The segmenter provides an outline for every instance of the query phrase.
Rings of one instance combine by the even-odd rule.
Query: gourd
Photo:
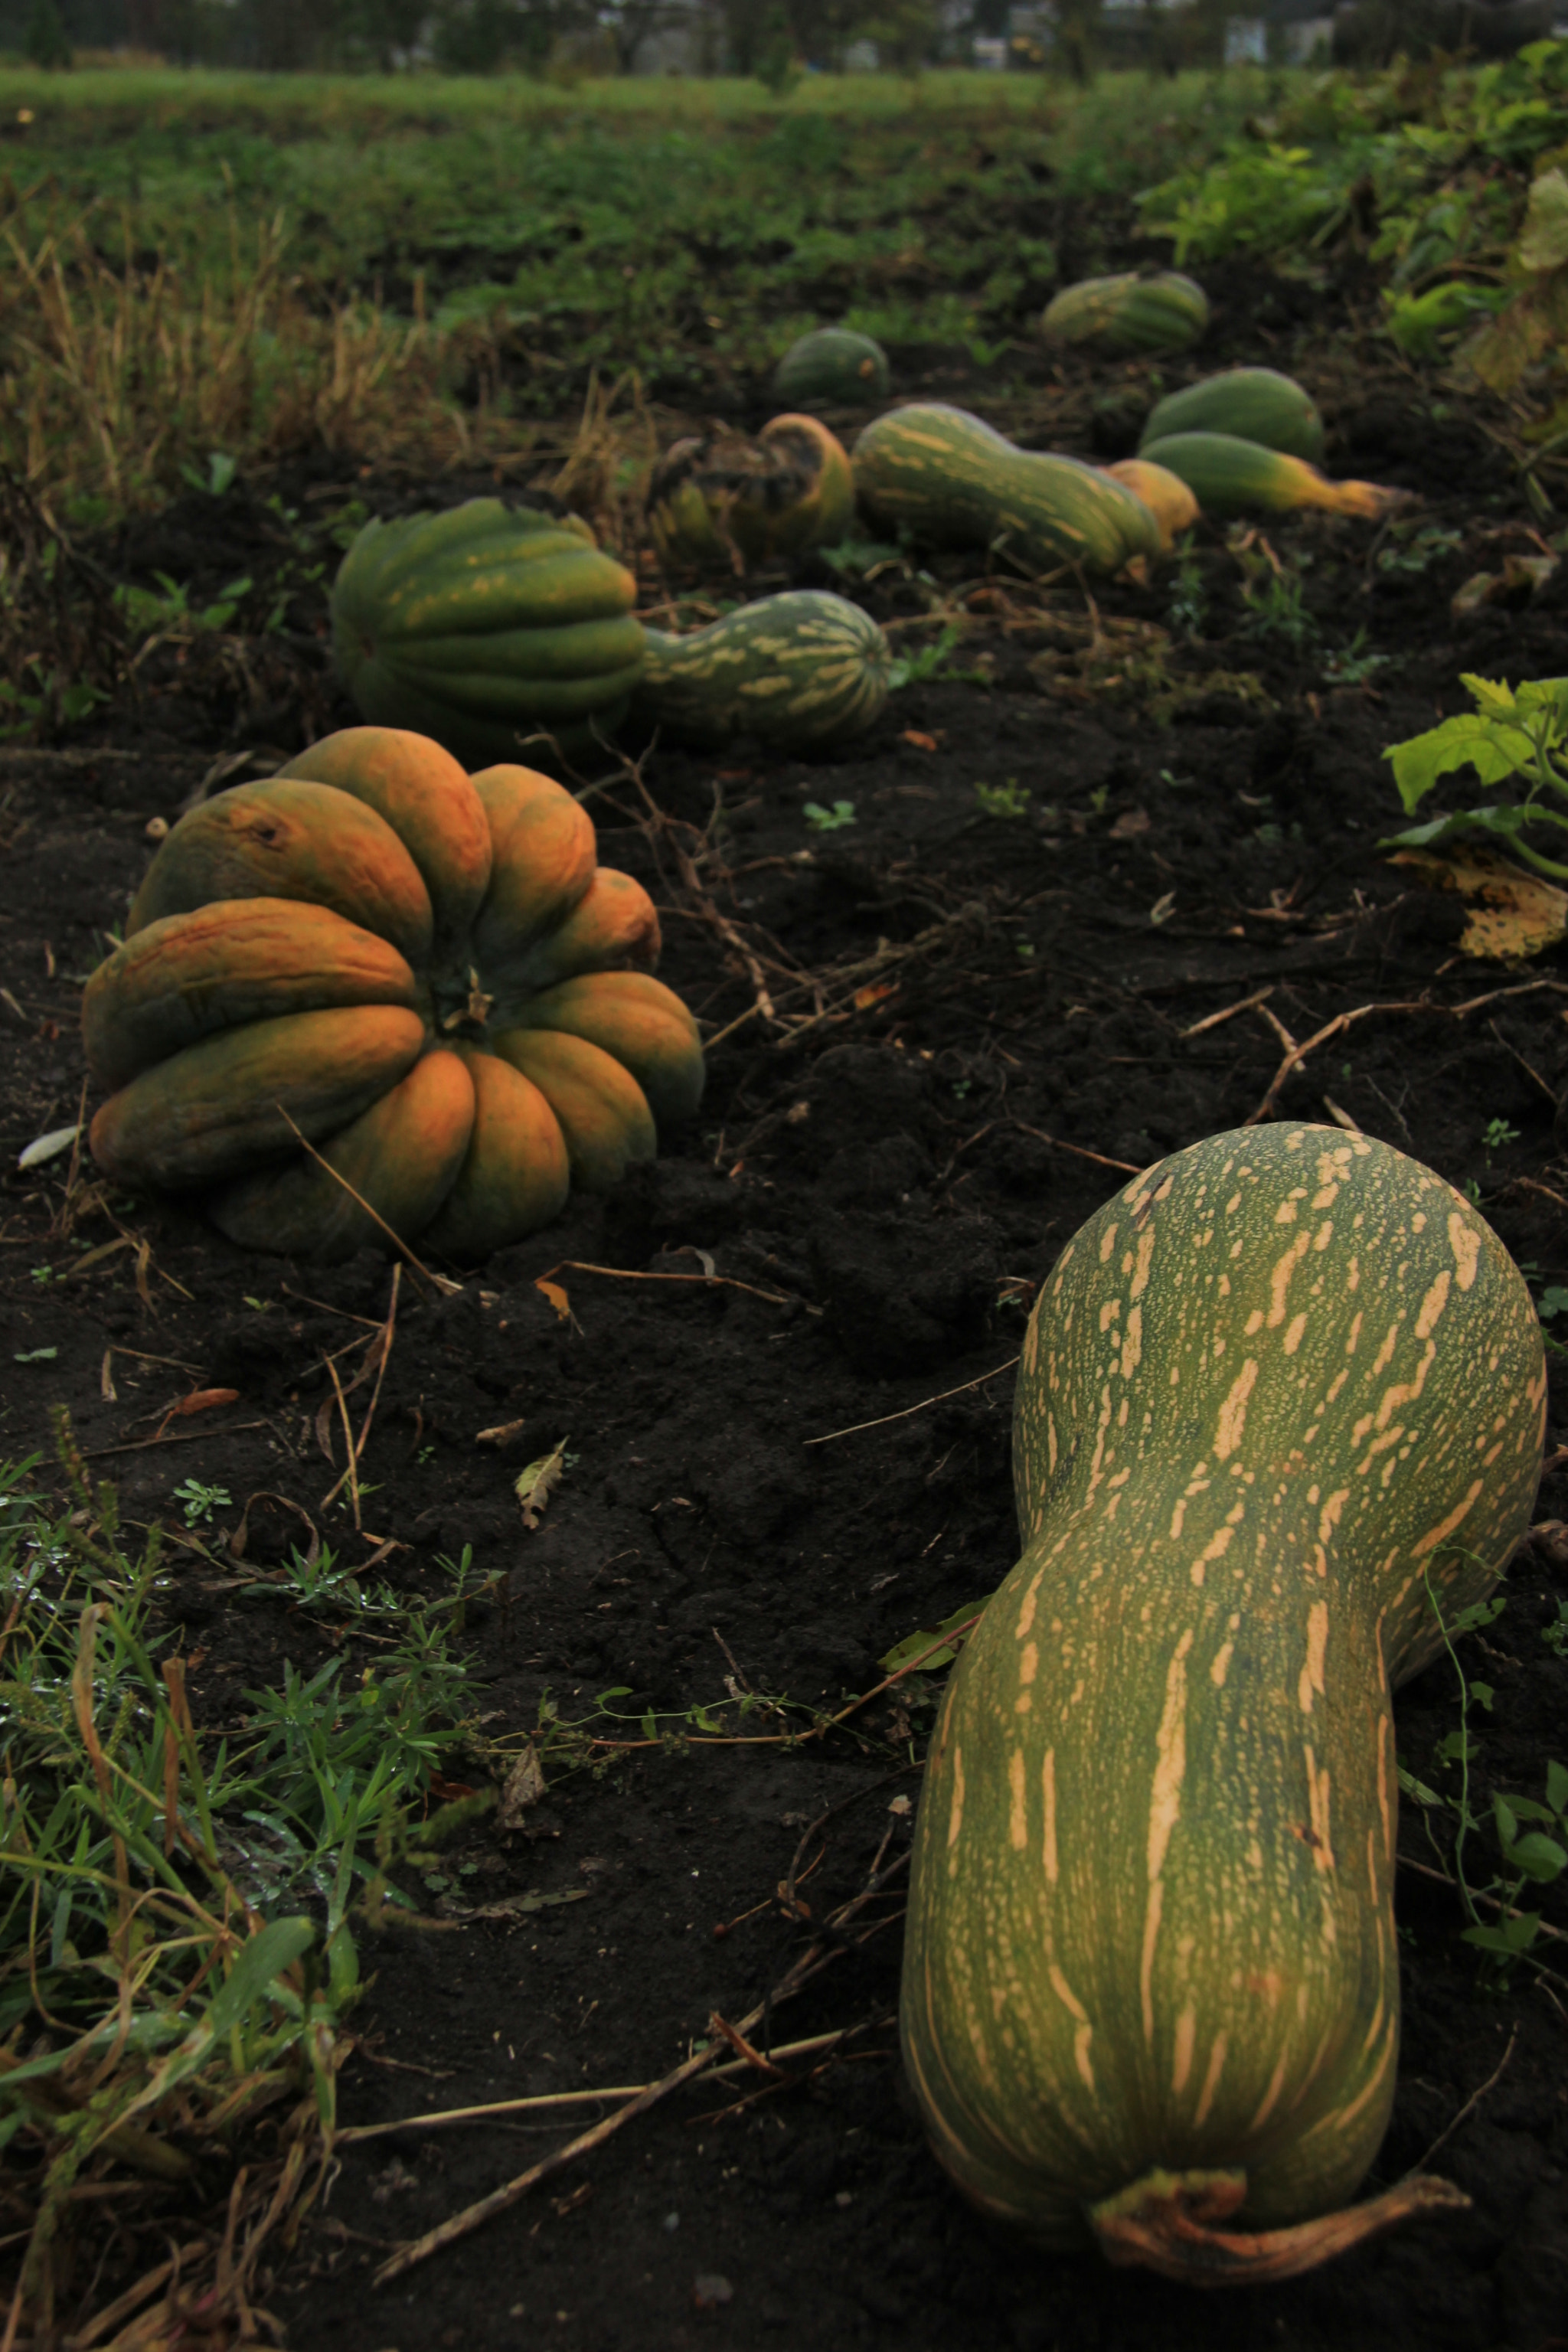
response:
[[[1305,460],[1225,433],[1194,430],[1143,444],[1139,457],[1175,474],[1191,488],[1204,513],[1221,518],[1313,508],[1334,513],[1377,519],[1409,500],[1409,492],[1361,481],[1331,482]]]
[[[914,1847],[900,2015],[906,2064],[936,2155],[973,2201],[1051,2246],[1088,2242],[1200,2284],[1298,2270],[1424,2201],[1464,2201],[1444,2182],[1342,2210],[1379,2147],[1394,2093],[1400,2006],[1393,1902],[1398,1790],[1389,1692],[1441,1651],[1444,1623],[1488,1592],[1528,1526],[1541,1461],[1547,1386],[1541,1335],[1526,1285],[1478,1212],[1437,1176],[1386,1145],[1334,1129],[1279,1124],[1213,1136],[1125,1184],[1072,1239],[1040,1296],[1024,1343],[1014,1414],[1014,1474],[1023,1557],[989,1603],[952,1677],[928,1762]]]
[[[1178,536],[1197,521],[1200,511],[1197,499],[1185,483],[1165,467],[1136,457],[1113,463],[1105,469],[1137,497],[1154,517],[1160,530],[1162,551],[1169,552]]]
[[[837,437],[814,416],[788,413],[772,419],[754,441],[724,433],[680,440],[666,454],[651,478],[647,508],[650,532],[661,559],[669,565],[747,567],[842,539],[852,519],[855,491],[849,459]]]
[[[923,403],[897,407],[865,426],[853,450],[855,489],[870,520],[888,530],[905,530],[927,543],[991,550],[1032,573],[1074,563],[1094,572],[1115,572],[1138,555],[1157,556],[1162,540],[1158,522],[1132,492],[1103,470],[1058,454],[1025,452],[976,416],[945,404]]]
[[[826,749],[861,733],[874,722],[887,702],[892,656],[881,627],[862,608],[831,592],[802,590],[759,599],[683,637],[649,629],[644,672],[633,703],[632,720],[696,744],[715,747],[743,731],[779,750]]]
[[[1045,310],[1040,329],[1046,341],[1110,357],[1187,348],[1200,340],[1209,322],[1209,305],[1202,288],[1183,273],[1169,271],[1147,275],[1124,273],[1087,279],[1058,292]]]
[[[780,361],[771,382],[773,396],[791,410],[816,405],[870,405],[887,397],[890,377],[887,354],[872,338],[841,327],[815,330],[795,341]]]
[[[344,684],[365,721],[430,736],[470,769],[516,759],[525,739],[548,733],[565,755],[589,749],[619,721],[642,661],[643,631],[634,613],[636,581],[574,515],[558,519],[485,497],[443,512],[368,522],[353,540],[338,573],[330,599],[335,662]]]
[[[1317,464],[1324,454],[1325,436],[1321,416],[1310,395],[1292,379],[1277,371],[1259,367],[1240,367],[1215,375],[1164,396],[1150,412],[1141,436],[1141,451],[1159,439],[1191,432],[1215,432],[1251,441]]]
[[[242,1245],[321,1257],[394,1239],[474,1262],[558,1213],[572,1182],[602,1190],[656,1149],[658,1129],[695,1110],[704,1075],[696,1025],[678,996],[648,974],[660,949],[657,914],[639,883],[597,864],[593,824],[563,787],[521,765],[498,765],[471,778],[436,742],[406,731],[363,728],[325,738],[269,781],[221,793],[183,816],[160,848],[132,905],[124,943],[89,978],[82,1006],[89,1066],[110,1093],[89,1130],[94,1160],[115,1181],[201,1196],[215,1224]]]

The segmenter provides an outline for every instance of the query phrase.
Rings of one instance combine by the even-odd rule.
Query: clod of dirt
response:
[[[640,1269],[659,1249],[687,1246],[708,1248],[739,1230],[746,1221],[746,1197],[742,1188],[713,1169],[693,1162],[663,1158],[631,1168],[606,1203],[604,1220],[605,1244],[616,1263]]]
[[[914,1222],[907,1213],[887,1217],[852,1213],[825,1215],[812,1239],[813,1270],[829,1328],[858,1371],[875,1374],[929,1369],[980,1343],[985,1335],[1001,1265],[999,1229],[986,1217]]]

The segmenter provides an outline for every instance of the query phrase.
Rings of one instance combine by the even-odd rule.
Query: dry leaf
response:
[[[1461,954],[1480,959],[1514,960],[1540,953],[1568,938],[1568,894],[1489,849],[1459,847],[1440,856],[1419,850],[1400,851],[1391,862],[1412,869],[1431,886],[1458,893],[1467,902],[1468,919],[1458,944]]]
[[[166,1418],[189,1417],[237,1401],[239,1392],[235,1388],[210,1388],[191,1392],[169,1407]]]
[[[1152,820],[1148,813],[1141,807],[1125,812],[1113,823],[1109,831],[1109,837],[1114,840],[1125,840],[1143,835],[1152,829]]]
[[[939,747],[939,738],[912,728],[902,730],[900,740],[909,743],[915,748],[930,752],[935,752]]]
[[[497,1817],[499,1825],[503,1831],[520,1826],[523,1813],[543,1796],[547,1786],[536,1748],[531,1741],[523,1749],[503,1785]]]
[[[505,1447],[520,1434],[526,1425],[525,1419],[520,1418],[484,1429],[476,1433],[476,1443]]]
[[[856,1009],[864,1010],[897,993],[900,984],[896,980],[866,984],[855,993],[853,1003]]]
[[[526,1465],[515,1481],[514,1491],[521,1505],[524,1527],[531,1531],[536,1529],[541,1517],[564,1474],[564,1452],[567,1440],[564,1436],[550,1454]]]
[[[544,1277],[536,1278],[535,1286],[554,1309],[560,1321],[569,1321],[572,1317],[568,1295],[563,1286]]]

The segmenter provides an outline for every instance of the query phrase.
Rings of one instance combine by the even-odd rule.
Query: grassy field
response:
[[[962,342],[985,359],[1027,331],[1058,275],[1052,226],[1063,201],[1130,198],[1146,180],[1199,163],[1267,93],[1262,77],[1109,78],[1081,95],[1026,77],[809,79],[781,102],[749,82],[610,81],[565,91],[523,81],[323,79],[132,73],[0,76],[0,226],[16,289],[0,322],[5,405],[0,457],[82,513],[145,501],[214,447],[242,457],[282,454],[314,441],[425,462],[507,444],[518,420],[562,413],[579,401],[590,371],[636,369],[658,397],[695,402],[770,362],[808,324],[838,318],[890,341]]]

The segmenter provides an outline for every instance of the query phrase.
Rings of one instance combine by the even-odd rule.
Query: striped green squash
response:
[[[1062,290],[1049,303],[1040,321],[1045,341],[1100,356],[1113,357],[1184,349],[1200,341],[1209,323],[1209,305],[1202,288],[1183,273],[1169,271],[1150,274],[1124,273],[1087,279]]]
[[[865,731],[879,715],[889,693],[890,651],[880,626],[857,604],[827,591],[795,591],[757,600],[683,637],[649,629],[646,662],[633,704],[633,720],[689,742],[713,747],[743,731],[779,750],[802,750],[829,747]]]
[[[841,327],[815,330],[796,341],[781,359],[772,380],[773,395],[789,409],[810,409],[821,405],[869,405],[888,396],[889,372],[886,352],[872,338]]]
[[[853,461],[857,496],[868,519],[885,530],[905,530],[927,543],[990,550],[1031,573],[1077,564],[1094,572],[1115,572],[1136,556],[1156,557],[1161,550],[1160,525],[1134,494],[1102,470],[1060,454],[1024,452],[978,417],[946,404],[923,403],[897,407],[866,426],[855,444]]]
[[[1140,458],[1165,468],[1188,485],[1205,513],[1219,518],[1314,509],[1376,520],[1409,500],[1410,492],[1357,480],[1332,482],[1304,459],[1232,435],[1213,431],[1189,431],[1142,444]]]
[[[900,2020],[907,2066],[937,2156],[970,2199],[1051,2246],[1100,2241],[1110,2255],[1205,2282],[1299,2270],[1421,2201],[1455,2201],[1447,2183],[1342,2211],[1380,2145],[1394,2093],[1400,2007],[1393,1900],[1398,1790],[1389,1691],[1438,1654],[1441,1623],[1488,1592],[1528,1526],[1541,1461],[1547,1387],[1542,1338],[1526,1285],[1477,1211],[1438,1177],[1386,1145],[1337,1129],[1277,1124],[1213,1137],[1150,1169],[1110,1199],[1064,1250],[1027,1328],[1016,1397],[1014,1473],[1024,1556],[989,1604],[952,1676],[930,1756],[914,1851]]]
[[[1318,464],[1324,454],[1325,436],[1321,416],[1309,392],[1278,370],[1241,366],[1205,379],[1165,396],[1151,411],[1142,432],[1141,448],[1174,435],[1198,431],[1223,433]]]
[[[366,523],[347,552],[331,595],[334,654],[343,681],[366,721],[430,736],[472,770],[518,759],[523,741],[547,731],[566,753],[585,749],[619,721],[641,665],[644,630],[633,613],[635,581],[575,516],[558,519],[489,498],[473,499],[446,512]]]

